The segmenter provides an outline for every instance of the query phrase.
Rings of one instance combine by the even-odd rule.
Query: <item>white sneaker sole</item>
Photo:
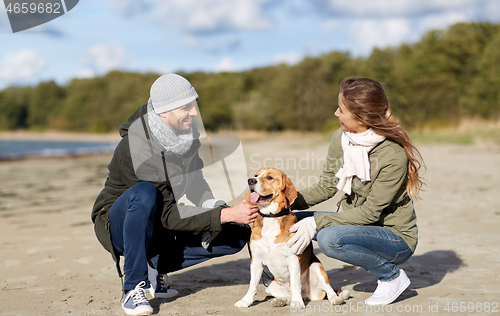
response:
[[[156,292],[151,288],[147,289],[145,289],[147,299],[150,300],[157,298],[167,299],[176,297],[180,294],[179,293],[177,290],[169,289],[167,293],[160,293]]]
[[[156,292],[154,295],[155,298],[160,298],[167,299],[177,297],[179,294],[179,292],[175,290],[171,289],[170,289],[166,292],[168,293],[160,293]]]
[[[411,283],[412,282],[408,279],[407,281],[399,291],[393,296],[385,301],[375,303],[369,302],[367,299],[365,302],[366,305],[376,306],[379,305],[387,305],[395,301],[402,293],[402,292],[406,290]]]
[[[128,309],[122,308],[124,311],[126,315],[137,316],[151,316],[153,312],[153,309],[150,307],[146,307],[142,308],[140,307],[138,308],[132,309]]]

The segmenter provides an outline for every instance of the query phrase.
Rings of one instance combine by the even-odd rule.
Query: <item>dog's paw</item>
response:
[[[344,300],[340,297],[337,296],[337,297],[332,298],[330,301],[331,304],[334,305],[339,305],[344,303]]]
[[[289,301],[288,299],[280,298],[275,298],[271,300],[271,305],[274,307],[284,307],[289,305]]]
[[[236,307],[245,308],[246,308],[250,306],[252,302],[250,302],[242,299],[238,301],[234,304]]]
[[[340,293],[339,297],[340,296],[344,301],[349,299],[350,297],[350,292],[348,290],[344,290]]]
[[[290,303],[290,307],[296,309],[301,308],[305,308],[305,305],[303,301],[291,301]]]

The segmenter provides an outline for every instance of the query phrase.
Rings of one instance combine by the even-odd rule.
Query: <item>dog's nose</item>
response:
[[[248,184],[251,185],[255,185],[257,182],[258,181],[254,178],[249,178],[248,180]]]

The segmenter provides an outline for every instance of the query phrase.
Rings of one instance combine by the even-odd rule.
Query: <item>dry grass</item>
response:
[[[289,131],[271,132],[267,131],[245,130],[220,130],[215,133],[218,134],[228,134],[236,136],[244,143],[248,143],[259,142],[266,139],[280,140],[286,142],[298,142],[304,144],[308,144],[312,146],[321,143],[328,143],[333,135],[333,131],[326,133],[315,132],[293,131]],[[208,132],[209,135],[214,132]]]
[[[489,121],[481,119],[464,119],[454,126],[451,126],[439,128],[425,128],[409,133],[413,141],[423,143],[447,143],[464,144],[485,143],[500,144],[500,120],[496,121]]]
[[[449,143],[454,144],[463,144],[467,145],[484,143],[489,144],[500,144],[500,120],[496,121],[489,121],[481,119],[465,119],[452,126],[430,127],[421,128],[410,132],[410,136],[413,141],[417,143],[425,143],[430,144],[434,143],[445,144]],[[274,132],[234,130],[226,130],[216,132],[235,135],[241,139],[244,143],[260,141],[267,138],[279,139],[285,141],[295,141],[304,142],[312,144],[325,143],[329,142],[334,131],[321,132],[308,132],[292,131]]]

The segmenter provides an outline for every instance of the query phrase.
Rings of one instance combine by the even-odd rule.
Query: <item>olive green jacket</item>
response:
[[[412,252],[416,249],[418,238],[418,232],[416,215],[412,201],[406,193],[408,159],[404,150],[399,144],[386,139],[375,146],[369,153],[371,181],[363,183],[357,177],[353,177],[352,184],[352,194],[343,196],[341,203],[343,211],[334,213],[318,214],[314,216],[318,230],[331,225],[378,225],[389,229],[405,240]],[[343,152],[341,144],[342,132],[339,128],[334,134],[330,143],[325,163],[318,183],[300,191],[299,196],[292,206],[293,209],[299,210],[308,208],[333,197],[338,191],[336,186],[339,180],[335,175],[343,164]]]

